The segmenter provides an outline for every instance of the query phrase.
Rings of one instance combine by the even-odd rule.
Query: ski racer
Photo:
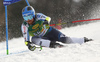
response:
[[[21,28],[25,42],[25,43],[28,47],[29,50],[34,51],[36,46],[36,45],[46,47],[54,48],[58,46],[63,46],[58,43],[57,42],[57,41],[60,42],[67,44],[73,43],[77,43],[81,44],[89,41],[92,40],[85,37],[81,38],[75,38],[69,37],[65,35],[61,32],[54,28],[50,26],[49,25],[49,24],[51,20],[51,18],[41,13],[35,13],[35,11],[33,7],[31,6],[27,6],[23,8],[22,11],[22,16],[24,20],[21,26]],[[30,38],[31,36],[31,40],[30,42]]]

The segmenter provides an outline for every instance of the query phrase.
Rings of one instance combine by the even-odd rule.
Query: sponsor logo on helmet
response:
[[[24,17],[30,15],[32,13],[26,13],[28,14],[23,14]]]

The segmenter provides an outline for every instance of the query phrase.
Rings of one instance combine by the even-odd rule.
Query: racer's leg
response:
[[[53,41],[57,41],[68,44],[74,43],[78,43],[81,44],[85,42],[85,38],[84,37],[80,38],[73,37],[69,37],[65,35],[59,31],[54,28],[51,27],[49,30],[51,30],[43,37],[47,37],[51,42]]]

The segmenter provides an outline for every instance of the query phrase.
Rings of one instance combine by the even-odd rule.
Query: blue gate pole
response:
[[[7,56],[9,54],[8,45],[8,24],[7,20],[8,22],[7,15],[7,6],[5,6],[5,15],[6,27],[6,46]]]
[[[28,6],[30,6],[29,2],[27,1],[29,0],[25,0]]]

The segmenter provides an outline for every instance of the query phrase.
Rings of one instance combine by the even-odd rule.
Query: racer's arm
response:
[[[28,28],[23,24],[22,23],[21,28],[24,39],[25,43],[27,41],[30,41],[30,37],[28,32]]]
[[[43,25],[44,24],[49,24],[51,20],[51,18],[41,13],[37,13],[36,15],[36,19],[39,20],[44,21]]]
[[[35,46],[31,41],[30,43],[30,38],[29,34],[28,29],[23,23],[21,27],[21,28],[23,36],[25,41],[25,45],[29,47],[27,48],[32,51],[33,51],[37,48]]]
[[[46,19],[45,19],[43,24],[49,24],[51,20],[51,18],[47,16]]]

